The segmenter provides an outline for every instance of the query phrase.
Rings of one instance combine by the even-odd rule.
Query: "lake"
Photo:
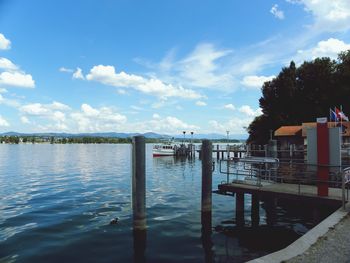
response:
[[[131,193],[131,145],[125,144],[72,144],[60,145],[56,144],[4,145],[0,146],[0,262],[130,262],[135,261],[158,262],[242,262],[278,250],[299,237],[314,225],[309,209],[302,207],[287,209],[282,205],[277,207],[277,217],[275,226],[268,226],[263,203],[260,208],[260,226],[254,229],[250,227],[250,198],[246,195],[245,218],[247,227],[236,229],[234,220],[235,197],[213,194],[213,208],[212,217],[213,231],[209,238],[202,238],[200,205],[201,193],[201,161],[197,158],[192,159],[168,157],[152,158],[152,144],[146,145],[146,176],[147,238],[140,243],[133,233],[132,224]],[[221,181],[226,180],[226,175],[219,173],[217,168],[213,174],[213,190]],[[145,254],[141,259],[134,256],[134,251],[141,251]],[[116,217],[120,218],[117,224],[111,225],[110,221]]]

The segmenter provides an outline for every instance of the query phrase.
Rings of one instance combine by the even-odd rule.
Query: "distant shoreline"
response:
[[[130,137],[125,138],[109,137],[94,137],[90,136],[74,137],[67,137],[45,136],[0,136],[0,143],[3,144],[128,144],[132,142],[132,138]],[[211,141],[214,143],[238,143],[245,142],[245,140],[229,139],[212,139]],[[174,142],[178,144],[185,143],[201,143],[202,139],[188,139],[175,139]],[[145,138],[146,143],[161,143],[169,140],[170,139],[154,138]]]

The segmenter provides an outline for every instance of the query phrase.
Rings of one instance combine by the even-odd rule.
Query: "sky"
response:
[[[245,1],[163,0],[136,1],[126,0],[62,0],[58,1],[36,0],[29,1],[9,0],[0,0],[0,133],[9,131],[26,132],[66,132],[70,133],[95,132],[154,132],[162,134],[179,135],[184,131],[198,133],[229,133],[231,138],[247,136],[246,128],[255,117],[261,114],[259,103],[262,84],[275,76],[293,60],[299,66],[303,61],[326,56],[336,59],[339,52],[350,49],[350,0],[249,0]]]

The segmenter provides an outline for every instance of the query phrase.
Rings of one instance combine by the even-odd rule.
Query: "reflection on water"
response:
[[[152,158],[152,145],[147,145],[146,168],[146,181],[147,233],[136,233],[132,231],[130,145],[36,145],[0,145],[0,262],[112,262],[213,262],[240,262],[266,253],[271,249],[254,245],[256,238],[255,231],[260,240],[269,237],[271,232],[267,229],[265,208],[260,206],[260,230],[235,230],[234,211],[235,199],[231,196],[213,195],[213,204],[212,219],[202,217],[200,210],[201,186],[201,162],[197,159],[168,157]],[[276,222],[285,222],[276,225],[276,239],[280,237],[279,231],[292,240],[312,227],[312,218],[303,218],[297,211],[289,212],[280,205],[276,211]],[[215,170],[213,176],[213,188],[227,177]],[[245,207],[245,221],[249,226],[250,216],[250,199],[247,195]],[[110,225],[110,220],[119,217],[118,224]]]

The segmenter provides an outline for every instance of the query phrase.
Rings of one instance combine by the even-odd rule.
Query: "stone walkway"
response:
[[[350,213],[337,224],[333,227],[330,228],[326,235],[319,238],[316,243],[312,245],[309,249],[302,254],[291,259],[285,262],[292,263],[308,262],[327,263],[333,263],[350,262]]]

